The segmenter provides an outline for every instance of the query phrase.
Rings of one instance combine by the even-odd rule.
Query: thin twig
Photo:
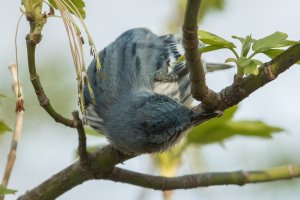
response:
[[[16,156],[17,146],[21,136],[21,132],[23,121],[23,112],[25,112],[21,110],[20,112],[16,112],[16,121],[14,131],[12,137],[10,152],[9,152],[5,169],[5,172],[2,181],[2,186],[7,187],[13,168],[16,158]],[[17,72],[17,68],[16,64],[11,64],[9,67],[10,70],[13,78],[13,90],[15,94],[17,100],[18,102],[21,98],[23,101],[22,90],[22,86],[19,84]],[[4,196],[0,196],[0,200],[4,200]]]
[[[88,160],[88,152],[86,146],[86,137],[85,132],[82,121],[79,116],[79,112],[77,111],[72,111],[73,119],[76,123],[76,127],[78,134],[78,142],[79,140],[78,148],[78,152],[80,159],[80,164],[82,165],[86,165]]]
[[[75,124],[74,124],[73,120],[64,117],[58,113],[56,111],[52,106],[43,88],[38,75],[36,72],[35,55],[35,51],[36,45],[41,39],[41,35],[38,35],[31,33],[26,37],[27,43],[27,49],[28,63],[30,75],[30,78],[37,96],[38,100],[40,104],[55,121],[63,124],[70,127],[75,128]]]
[[[18,65],[19,61],[18,63],[18,46],[17,39],[18,33],[20,22],[23,16],[23,13],[19,18],[17,24],[15,35],[15,42],[14,40],[15,46],[15,51],[16,67],[16,72],[18,78],[19,76],[19,74],[18,69],[19,71],[18,67],[19,69]],[[18,91],[17,96],[18,98],[21,94],[20,88],[21,90],[19,79],[17,79],[18,83]]]
[[[23,1],[23,4],[26,10],[26,17],[30,24],[30,33],[26,36],[27,54],[28,65],[30,76],[31,81],[37,96],[39,103],[56,122],[63,124],[70,127],[75,128],[75,124],[74,121],[62,116],[53,108],[43,88],[40,80],[36,70],[35,52],[36,46],[42,39],[41,30],[42,32],[43,27],[47,20],[47,15],[43,13],[37,13],[39,12],[33,14],[32,11],[33,7],[30,2]],[[38,12],[42,7],[42,2],[38,1],[34,7]]]

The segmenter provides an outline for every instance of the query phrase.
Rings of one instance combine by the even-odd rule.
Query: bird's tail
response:
[[[169,38],[171,39],[169,43],[168,43],[170,51],[170,66],[174,71],[174,72],[178,74],[179,72],[184,71],[186,71],[182,69],[185,68],[185,59],[183,59],[184,51],[183,47],[182,46],[182,39],[181,35],[167,35],[169,36],[165,36],[165,38]],[[209,63],[211,62],[206,63],[205,60],[202,60],[203,65],[205,72],[214,72],[216,71],[229,69],[233,67],[233,65],[222,63]],[[204,47],[205,45],[201,42],[199,42],[198,48]]]
[[[220,63],[204,63],[206,64],[206,68],[207,72],[214,72],[216,71],[229,69],[234,67],[233,65]]]

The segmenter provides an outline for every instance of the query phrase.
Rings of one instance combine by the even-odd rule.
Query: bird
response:
[[[113,147],[126,153],[138,155],[138,154],[162,152],[168,149],[175,144],[193,127],[221,114],[217,111],[208,112],[196,111],[190,107],[193,100],[190,89],[191,85],[189,78],[189,71],[185,64],[185,61],[177,61],[183,54],[183,49],[181,45],[181,37],[173,34],[159,36],[153,33],[148,28],[135,28],[127,31],[122,34],[113,42],[98,53],[105,78],[103,81],[97,74],[96,62],[95,58],[88,67],[87,74],[89,81],[95,97],[95,104],[93,104],[87,85],[84,88],[84,100],[87,113],[86,117],[88,125],[106,136]],[[205,71],[211,71],[219,66],[222,70],[231,66],[204,63]]]

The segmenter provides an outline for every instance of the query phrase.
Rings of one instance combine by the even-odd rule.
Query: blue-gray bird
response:
[[[87,121],[90,126],[105,135],[113,146],[118,149],[131,154],[136,154],[161,152],[167,149],[174,144],[192,127],[218,115],[220,112],[213,112],[209,113],[197,112],[189,108],[192,100],[190,89],[189,71],[184,62],[176,62],[183,52],[180,37],[173,35],[158,36],[154,34],[149,30],[144,28],[137,28],[125,32],[112,43],[101,51],[99,55],[106,80],[99,79],[95,63],[94,59],[88,69],[88,77],[96,99],[96,105],[92,104],[89,94],[88,89],[84,88],[85,105],[87,109]],[[224,65],[220,65],[221,68],[227,68],[230,66]],[[209,67],[204,68],[207,72]]]

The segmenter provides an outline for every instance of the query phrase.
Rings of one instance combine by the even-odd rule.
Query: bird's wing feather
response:
[[[100,132],[105,133],[104,125],[104,121],[96,112],[93,105],[89,104],[91,105],[88,105],[86,109],[87,113],[86,120],[87,118],[88,125],[89,125],[96,130]]]
[[[165,76],[164,74],[165,79],[159,80],[155,79],[155,86],[154,91],[159,91],[159,93],[164,94],[176,100],[189,107],[190,107],[193,99],[191,95],[191,84],[189,78],[189,71],[185,64],[185,61],[177,61],[184,53],[183,46],[182,48],[181,41],[182,40],[181,36],[175,35],[167,35],[159,37],[163,44],[167,47],[169,54],[169,62],[167,62],[168,66],[167,65],[167,70],[164,70]],[[176,80],[169,78],[176,76]],[[159,72],[161,72],[164,68],[162,67]]]

